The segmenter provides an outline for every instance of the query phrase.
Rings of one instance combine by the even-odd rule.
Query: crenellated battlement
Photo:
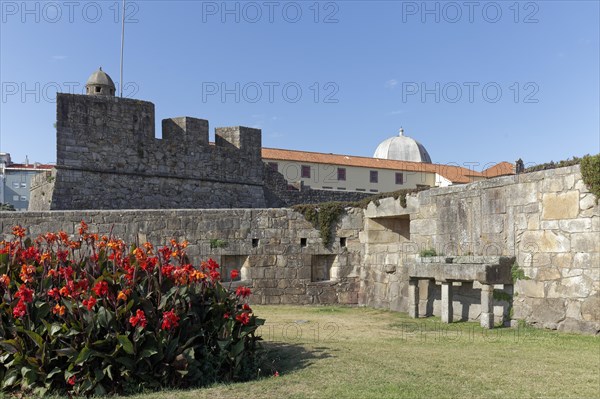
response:
[[[264,166],[261,155],[261,130],[244,127],[231,127],[215,128],[215,144],[209,142],[209,121],[186,116],[162,120],[162,138],[155,138],[155,108],[152,102],[106,96],[57,94],[57,175],[50,209],[114,209],[149,208],[252,207],[265,205],[263,190],[264,178]]]

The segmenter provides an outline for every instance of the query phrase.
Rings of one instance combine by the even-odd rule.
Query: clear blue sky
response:
[[[128,1],[125,58],[125,95],[154,102],[158,127],[163,117],[190,116],[208,119],[212,128],[219,126],[243,125],[262,128],[264,146],[280,148],[370,156],[380,141],[396,134],[399,127],[426,146],[434,162],[483,165],[504,160],[537,163],[600,152],[599,1],[475,2],[408,2],[398,1],[278,2],[254,2]],[[81,92],[89,75],[100,66],[118,82],[121,27],[117,13],[121,0],[88,2],[1,1],[0,78],[2,85],[0,136],[0,151],[12,153],[13,160],[55,162],[55,90]]]

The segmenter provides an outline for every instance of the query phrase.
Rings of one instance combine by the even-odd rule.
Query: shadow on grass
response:
[[[289,373],[306,368],[320,360],[332,357],[332,355],[328,352],[330,349],[326,347],[320,347],[309,349],[301,345],[287,343],[267,342],[263,342],[262,345],[264,349],[265,357],[263,364],[265,368],[270,369],[274,372],[285,373]]]

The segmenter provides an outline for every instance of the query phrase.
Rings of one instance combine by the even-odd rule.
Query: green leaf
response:
[[[43,338],[38,334],[34,332],[29,330],[25,330],[24,332],[30,337],[39,348],[42,348],[43,346]]]
[[[132,359],[128,357],[120,357],[115,359],[117,362],[125,366],[130,370],[134,370],[135,369],[135,365]]]
[[[100,396],[105,396],[107,393],[106,389],[104,388],[102,384],[98,383],[94,389],[94,395],[97,396],[102,397]]]
[[[51,372],[47,374],[46,378],[49,379],[53,377],[53,376],[57,374],[62,373],[62,370],[60,368],[56,367],[51,371]]]
[[[140,352],[139,357],[141,359],[147,358],[159,353],[158,350],[154,349],[146,348]]]
[[[61,325],[57,323],[53,323],[50,328],[49,332],[51,336],[55,335],[57,333],[62,330],[62,326]]]
[[[108,376],[110,380],[113,380],[112,371],[112,365],[109,365],[103,369],[104,374]]]
[[[76,350],[70,347],[66,347],[66,348],[55,349],[56,354],[60,356],[64,356],[71,357],[77,355],[78,353]]]
[[[133,344],[126,335],[117,335],[117,338],[120,344],[127,354],[134,354],[134,349]]]
[[[233,346],[231,352],[231,356],[234,357],[238,356],[239,354],[243,352],[244,348],[244,340],[240,340],[234,345]]]
[[[16,370],[10,370],[5,377],[5,378],[2,384],[2,388],[4,389],[9,387],[13,385],[17,382],[18,378],[18,375]]]
[[[219,339],[218,344],[221,350],[225,350],[227,347],[231,342],[231,337],[227,337],[229,338],[225,340],[220,340]]]
[[[77,365],[80,365],[88,360],[89,358],[93,353],[93,351],[87,346],[82,349],[74,363]]]
[[[6,340],[0,341],[0,347],[5,348],[3,349],[12,354],[22,351],[22,349],[20,344],[16,339],[12,339],[10,340]]]
[[[97,314],[97,318],[98,322],[101,327],[108,328],[114,318],[113,314],[104,307],[100,307]]]
[[[32,367],[25,366],[21,368],[21,374],[23,378],[22,385],[27,388],[31,387],[31,385],[33,385],[37,379],[37,375],[35,371]]]

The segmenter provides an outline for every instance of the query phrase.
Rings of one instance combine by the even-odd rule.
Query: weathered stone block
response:
[[[579,212],[579,191],[571,191],[564,193],[548,193],[543,195],[542,204],[542,219],[548,220],[569,219],[576,218]]]
[[[591,230],[592,224],[592,220],[589,218],[581,218],[577,219],[559,220],[560,230],[567,232],[587,232]]]
[[[527,231],[523,233],[520,245],[520,250],[526,252],[568,252],[571,248],[571,244],[568,238],[562,233],[550,231]]]
[[[571,234],[571,250],[574,252],[587,252],[585,253],[596,252],[594,253],[600,252],[600,240],[599,235],[596,231],[591,233],[575,233]]]
[[[600,324],[600,297],[597,292],[595,295],[583,300],[581,307],[581,315],[583,320],[595,322]]]
[[[532,280],[518,280],[515,287],[515,291],[521,296],[532,298],[544,298],[544,283]]]

